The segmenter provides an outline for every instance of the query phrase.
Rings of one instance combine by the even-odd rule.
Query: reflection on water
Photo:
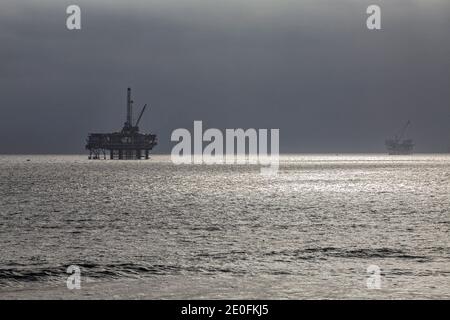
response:
[[[172,165],[168,156],[154,156],[150,161],[88,161],[85,156],[0,156],[0,297],[15,289],[64,286],[67,265],[78,264],[92,285],[90,294],[94,297],[105,295],[105,286],[98,290],[100,283],[108,286],[107,294],[119,293],[123,283],[128,285],[127,293],[118,296],[192,298],[244,297],[251,298],[309,298],[374,297],[373,291],[366,288],[366,267],[374,263],[382,269],[382,288],[375,297],[450,297],[449,209],[450,205],[450,155],[387,156],[379,155],[283,155],[280,160],[280,170],[277,176],[262,176],[258,165]]]

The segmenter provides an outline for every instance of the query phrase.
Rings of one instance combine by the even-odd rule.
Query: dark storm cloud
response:
[[[82,153],[87,132],[119,130],[124,122],[126,86],[131,86],[138,109],[146,102],[152,106],[144,117],[141,129],[154,131],[160,135],[160,145],[155,151],[170,152],[170,134],[174,128],[191,127],[194,120],[204,120],[204,127],[231,128],[280,128],[281,152],[363,152],[384,151],[383,140],[394,132],[409,118],[413,124],[410,134],[417,142],[417,150],[425,152],[444,151],[450,143],[450,44],[447,37],[450,26],[450,3],[446,1],[256,1],[111,1],[57,1],[17,3],[9,0],[0,5],[0,128],[2,153]],[[374,2],[382,6],[382,31],[370,31],[365,28],[366,7]],[[74,3],[80,5],[82,12],[82,31],[68,31],[65,27],[66,7]]]

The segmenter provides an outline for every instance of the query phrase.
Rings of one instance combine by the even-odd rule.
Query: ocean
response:
[[[259,165],[173,165],[169,156],[155,155],[148,161],[87,160],[87,156],[46,155],[0,156],[0,299],[45,298],[217,299],[351,299],[450,298],[450,155],[434,155],[390,156],[373,154],[309,155],[281,155],[279,173],[275,176],[261,176]],[[67,289],[67,268],[72,265],[79,266],[81,289]],[[378,286],[371,285],[375,276]]]

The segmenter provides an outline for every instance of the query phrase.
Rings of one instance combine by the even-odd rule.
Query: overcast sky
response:
[[[83,153],[87,132],[108,132],[120,130],[125,120],[126,88],[131,85],[137,108],[148,102],[151,107],[141,120],[141,130],[158,133],[160,144],[154,152],[166,153],[171,151],[170,133],[177,128],[192,128],[193,120],[203,120],[204,127],[227,128],[280,128],[280,152],[384,152],[384,139],[395,133],[408,119],[413,123],[408,135],[415,140],[419,152],[438,152],[448,150],[450,142],[450,0],[391,0],[387,1],[341,0],[238,0],[80,1],[30,1],[2,0],[0,6],[0,153]],[[76,3],[81,7],[82,29],[77,31],[66,30],[66,7]],[[377,3],[382,9],[380,32],[366,29],[366,7]]]

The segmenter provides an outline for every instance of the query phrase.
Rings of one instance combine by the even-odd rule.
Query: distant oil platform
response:
[[[127,117],[122,130],[123,131],[110,133],[90,133],[87,138],[86,149],[90,151],[89,159],[106,159],[109,152],[109,159],[130,160],[149,159],[149,153],[157,143],[157,138],[156,134],[143,134],[139,132],[139,123],[145,111],[147,105],[144,105],[135,124],[133,126],[133,101],[131,98],[131,89],[127,88]]]
[[[385,140],[385,144],[389,155],[408,155],[413,153],[414,144],[412,139],[403,139],[407,129],[410,125],[410,121],[408,120],[406,124],[402,127],[398,134],[395,135],[394,138]]]

